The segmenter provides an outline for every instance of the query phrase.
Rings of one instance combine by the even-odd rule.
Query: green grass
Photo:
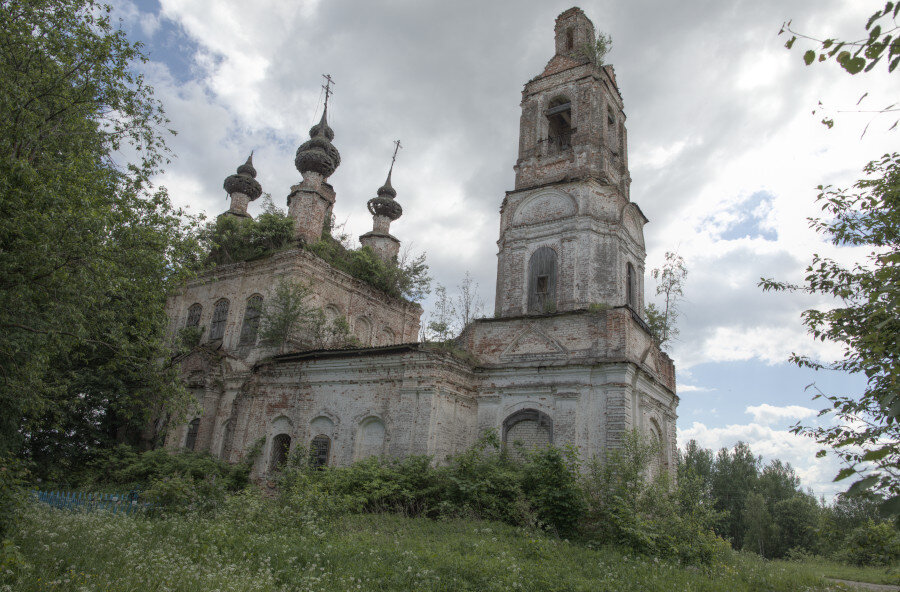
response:
[[[752,555],[734,554],[727,562],[712,568],[685,567],[630,554],[614,548],[591,549],[531,531],[490,522],[413,519],[395,515],[352,515],[323,520],[310,512],[293,513],[251,494],[232,497],[225,510],[213,519],[192,515],[153,518],[74,513],[31,504],[22,511],[14,541],[25,564],[0,573],[0,591],[162,590],[181,591],[212,590],[267,591],[271,590],[364,591],[422,590],[449,591],[653,591],[781,591],[826,590],[824,582],[812,570],[795,563],[766,562]]]
[[[831,578],[862,582],[900,586],[900,565],[891,567],[869,567],[855,566],[817,558],[796,562],[789,562],[797,569],[803,570],[809,573]]]

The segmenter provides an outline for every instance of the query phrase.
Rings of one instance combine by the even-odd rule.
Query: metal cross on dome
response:
[[[391,172],[396,160],[397,155],[398,151],[402,146],[399,139],[394,141],[395,147],[395,149],[392,157],[392,161],[390,169]]]
[[[322,76],[326,79],[326,83],[322,87],[325,93],[325,104],[327,107],[328,99],[333,92],[331,89],[331,85],[336,84],[333,80],[330,74],[323,74]]]

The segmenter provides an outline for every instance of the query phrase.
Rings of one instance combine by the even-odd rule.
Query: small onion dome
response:
[[[261,195],[262,191],[260,184],[255,179],[257,173],[252,163],[252,152],[246,162],[237,168],[237,173],[226,178],[222,187],[230,194],[237,193],[242,193],[248,196],[251,201],[256,199]]]
[[[322,117],[319,123],[310,129],[310,139],[304,143],[298,148],[295,159],[295,166],[300,173],[315,172],[320,174],[327,178],[336,170],[340,163],[340,155],[338,151],[331,143],[334,133],[327,123],[327,106],[323,111]]]
[[[399,218],[402,214],[402,207],[394,199],[396,196],[396,191],[391,184],[391,173],[389,172],[386,182],[377,192],[377,197],[369,200],[367,204],[368,209],[371,214],[384,216],[393,221]]]

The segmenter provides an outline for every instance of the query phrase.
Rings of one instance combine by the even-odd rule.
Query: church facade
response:
[[[673,361],[657,347],[643,316],[645,246],[642,229],[647,220],[630,198],[625,113],[612,66],[598,64],[579,49],[595,39],[594,26],[579,8],[562,12],[555,24],[555,53],[542,73],[524,85],[515,186],[501,201],[495,317],[475,320],[464,329],[451,350],[417,343],[422,309],[416,304],[389,295],[330,266],[301,245],[259,260],[217,267],[200,275],[167,302],[172,336],[185,326],[204,327],[203,343],[179,360],[183,375],[198,404],[186,423],[169,428],[166,445],[207,451],[235,463],[264,438],[263,449],[254,470],[258,476],[276,469],[294,447],[308,447],[319,465],[343,465],[372,455],[403,456],[427,453],[439,462],[473,444],[485,430],[497,430],[505,443],[574,445],[585,460],[619,444],[626,431],[637,429],[662,443],[657,467],[671,471],[674,465],[677,399]],[[292,278],[311,286],[310,303],[331,319],[343,317],[360,345],[350,348],[298,340],[288,353],[275,354],[258,343],[259,310],[281,278]],[[298,243],[318,241],[337,195],[327,180],[340,163],[326,109],[294,160],[304,179],[290,190],[288,205]],[[388,262],[396,257],[401,242],[390,233],[390,223],[403,214],[389,176],[369,204],[374,229],[359,240]],[[232,199],[228,215],[247,217],[247,204],[262,194],[250,160],[224,183]]]

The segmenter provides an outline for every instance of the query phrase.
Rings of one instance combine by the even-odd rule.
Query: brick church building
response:
[[[671,471],[674,467],[677,398],[673,361],[657,347],[643,318],[645,214],[630,200],[627,137],[622,99],[612,65],[598,65],[578,49],[596,39],[593,24],[579,8],[571,8],[555,19],[555,53],[541,73],[524,85],[515,186],[503,197],[500,211],[495,316],[472,321],[455,342],[464,355],[418,343],[421,306],[392,296],[335,268],[301,246],[319,239],[337,197],[327,179],[341,162],[325,112],[294,160],[303,180],[292,188],[287,199],[299,246],[256,260],[220,266],[201,274],[168,300],[171,336],[186,326],[204,327],[203,343],[180,359],[183,376],[198,405],[184,424],[168,428],[167,446],[204,450],[235,463],[263,437],[266,443],[254,470],[258,476],[275,469],[295,446],[309,447],[320,464],[344,465],[369,456],[431,455],[438,462],[471,446],[485,430],[496,430],[505,443],[573,445],[585,459],[618,445],[626,431],[637,429],[664,444],[656,466]],[[282,277],[311,285],[310,303],[331,319],[343,316],[362,347],[297,347],[277,356],[258,341],[259,310]],[[369,204],[374,228],[359,239],[385,260],[395,259],[401,242],[390,233],[390,223],[403,213],[389,178]],[[262,193],[250,160],[224,182],[232,203],[227,215],[247,217],[247,204]]]

